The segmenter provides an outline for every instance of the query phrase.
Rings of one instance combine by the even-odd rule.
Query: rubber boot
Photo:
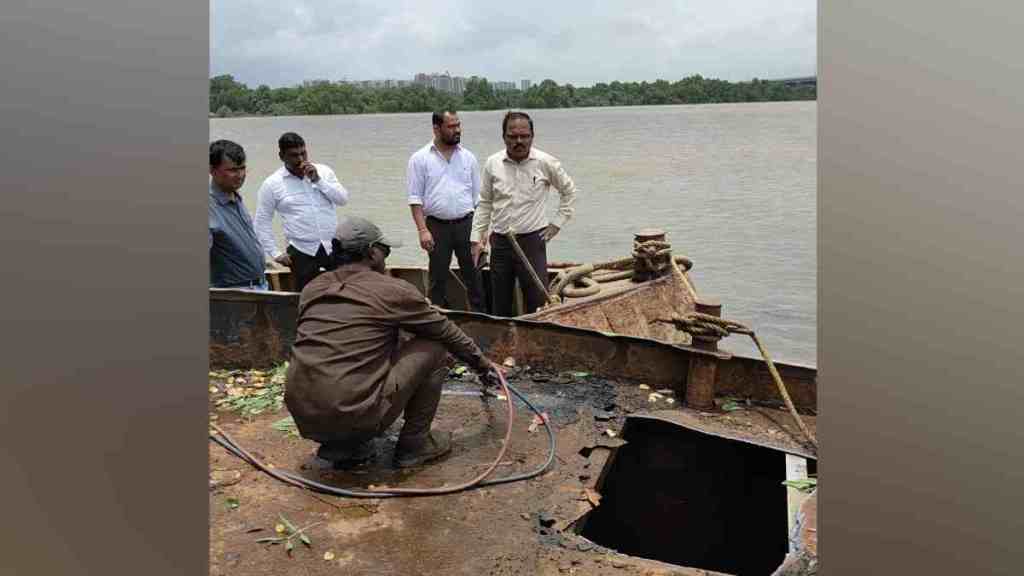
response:
[[[451,451],[451,432],[443,432],[431,431],[424,435],[417,437],[400,437],[396,445],[394,460],[396,467],[401,468],[416,466],[439,458]]]
[[[354,467],[373,459],[378,453],[377,447],[372,438],[355,444],[333,442],[325,444],[321,444],[317,451],[317,456],[332,463],[333,467],[337,469],[342,469]]]

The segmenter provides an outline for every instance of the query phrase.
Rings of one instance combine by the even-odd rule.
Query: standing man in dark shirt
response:
[[[254,232],[252,221],[239,193],[246,176],[245,155],[244,149],[237,143],[227,140],[218,140],[210,144],[209,154],[210,166],[209,205],[210,287],[234,287],[267,290],[262,248]]]
[[[450,307],[445,297],[452,253],[456,254],[471,309],[484,312],[477,262],[471,257],[470,242],[474,211],[480,199],[480,174],[478,162],[474,154],[461,145],[461,121],[454,110],[443,110],[432,114],[433,140],[421,148],[410,157],[407,170],[407,185],[408,201],[414,222],[417,227],[421,247],[429,254],[429,298],[437,306]]]
[[[411,284],[386,274],[385,259],[398,244],[384,236],[376,226],[364,219],[350,215],[338,226],[332,245],[336,268],[316,276],[301,294],[296,338],[287,376],[285,402],[302,436],[321,444],[317,455],[342,467],[373,457],[373,437],[380,435],[404,412],[404,421],[395,450],[395,464],[400,467],[419,465],[449,452],[451,434],[430,431],[447,371],[446,356],[449,351],[480,374],[485,385],[495,385],[497,367],[486,359],[473,341],[434,307]],[[413,339],[402,341],[400,331],[414,335]]]

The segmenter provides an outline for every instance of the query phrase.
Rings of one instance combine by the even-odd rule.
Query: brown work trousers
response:
[[[325,448],[347,449],[380,435],[404,413],[405,421],[400,433],[400,439],[412,440],[421,438],[428,433],[437,410],[445,377],[447,373],[446,350],[441,343],[423,338],[413,338],[400,345],[396,350],[394,361],[383,385],[380,412],[381,416],[374,431],[364,430],[344,435],[324,444]]]
[[[388,375],[385,390],[392,391],[382,399],[383,403],[391,405],[385,411],[378,427],[378,434],[382,433],[404,413],[405,421],[399,437],[411,439],[424,436],[428,433],[437,410],[447,370],[447,350],[440,342],[422,338],[414,338],[401,345],[397,350],[396,359]]]

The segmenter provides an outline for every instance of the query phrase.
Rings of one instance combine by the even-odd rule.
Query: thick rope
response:
[[[818,445],[816,440],[800,417],[776,368],[769,354],[753,330],[737,322],[702,313],[694,312],[681,317],[677,316],[667,320],[656,320],[660,322],[667,322],[697,338],[716,340],[732,334],[742,334],[750,336],[762,355],[781,396],[791,415],[804,435],[817,451]]]
[[[548,292],[553,297],[577,298],[599,294],[600,284],[634,276],[636,261],[641,259],[645,268],[658,272],[664,272],[669,265],[677,272],[686,286],[692,288],[681,270],[689,271],[694,263],[687,257],[679,255],[665,259],[661,257],[671,254],[671,246],[668,242],[650,240],[642,242],[634,242],[633,252],[631,257],[599,263],[574,266],[559,272],[549,285]],[[598,275],[599,270],[606,272]],[[597,284],[593,284],[587,280],[592,280]]]

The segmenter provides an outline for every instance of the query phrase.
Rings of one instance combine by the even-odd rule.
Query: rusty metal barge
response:
[[[446,497],[355,502],[310,494],[268,478],[211,444],[211,574],[276,574],[292,570],[299,562],[307,573],[383,574],[811,574],[816,572],[816,495],[791,487],[816,475],[817,454],[813,439],[817,400],[817,369],[731,354],[717,345],[733,324],[721,320],[723,305],[698,293],[687,273],[693,263],[673,254],[660,230],[637,232],[632,257],[598,264],[552,263],[547,280],[551,304],[531,314],[506,319],[470,311],[456,274],[449,284],[450,317],[493,359],[510,365],[510,380],[546,410],[559,439],[555,465],[538,479]],[[223,374],[241,375],[243,386],[255,385],[251,376],[287,361],[295,333],[298,299],[286,271],[268,271],[272,292],[210,289],[211,417],[275,465],[336,486],[451,484],[477,473],[495,453],[505,416],[472,394],[473,384],[453,371],[439,410],[438,425],[455,430],[456,451],[442,463],[410,474],[389,468],[384,458],[359,471],[332,471],[312,456],[316,445],[271,427],[288,414],[281,410],[246,418],[216,411],[217,398],[225,394]],[[254,545],[249,530],[260,530],[281,512],[318,525],[310,531],[316,545],[287,556],[272,547]],[[528,412],[520,411],[503,467],[509,471],[530,468],[542,460],[543,443]],[[388,271],[426,292],[426,269],[402,266]],[[213,475],[238,473],[232,483],[214,482]],[[786,385],[782,395],[773,370]]]

